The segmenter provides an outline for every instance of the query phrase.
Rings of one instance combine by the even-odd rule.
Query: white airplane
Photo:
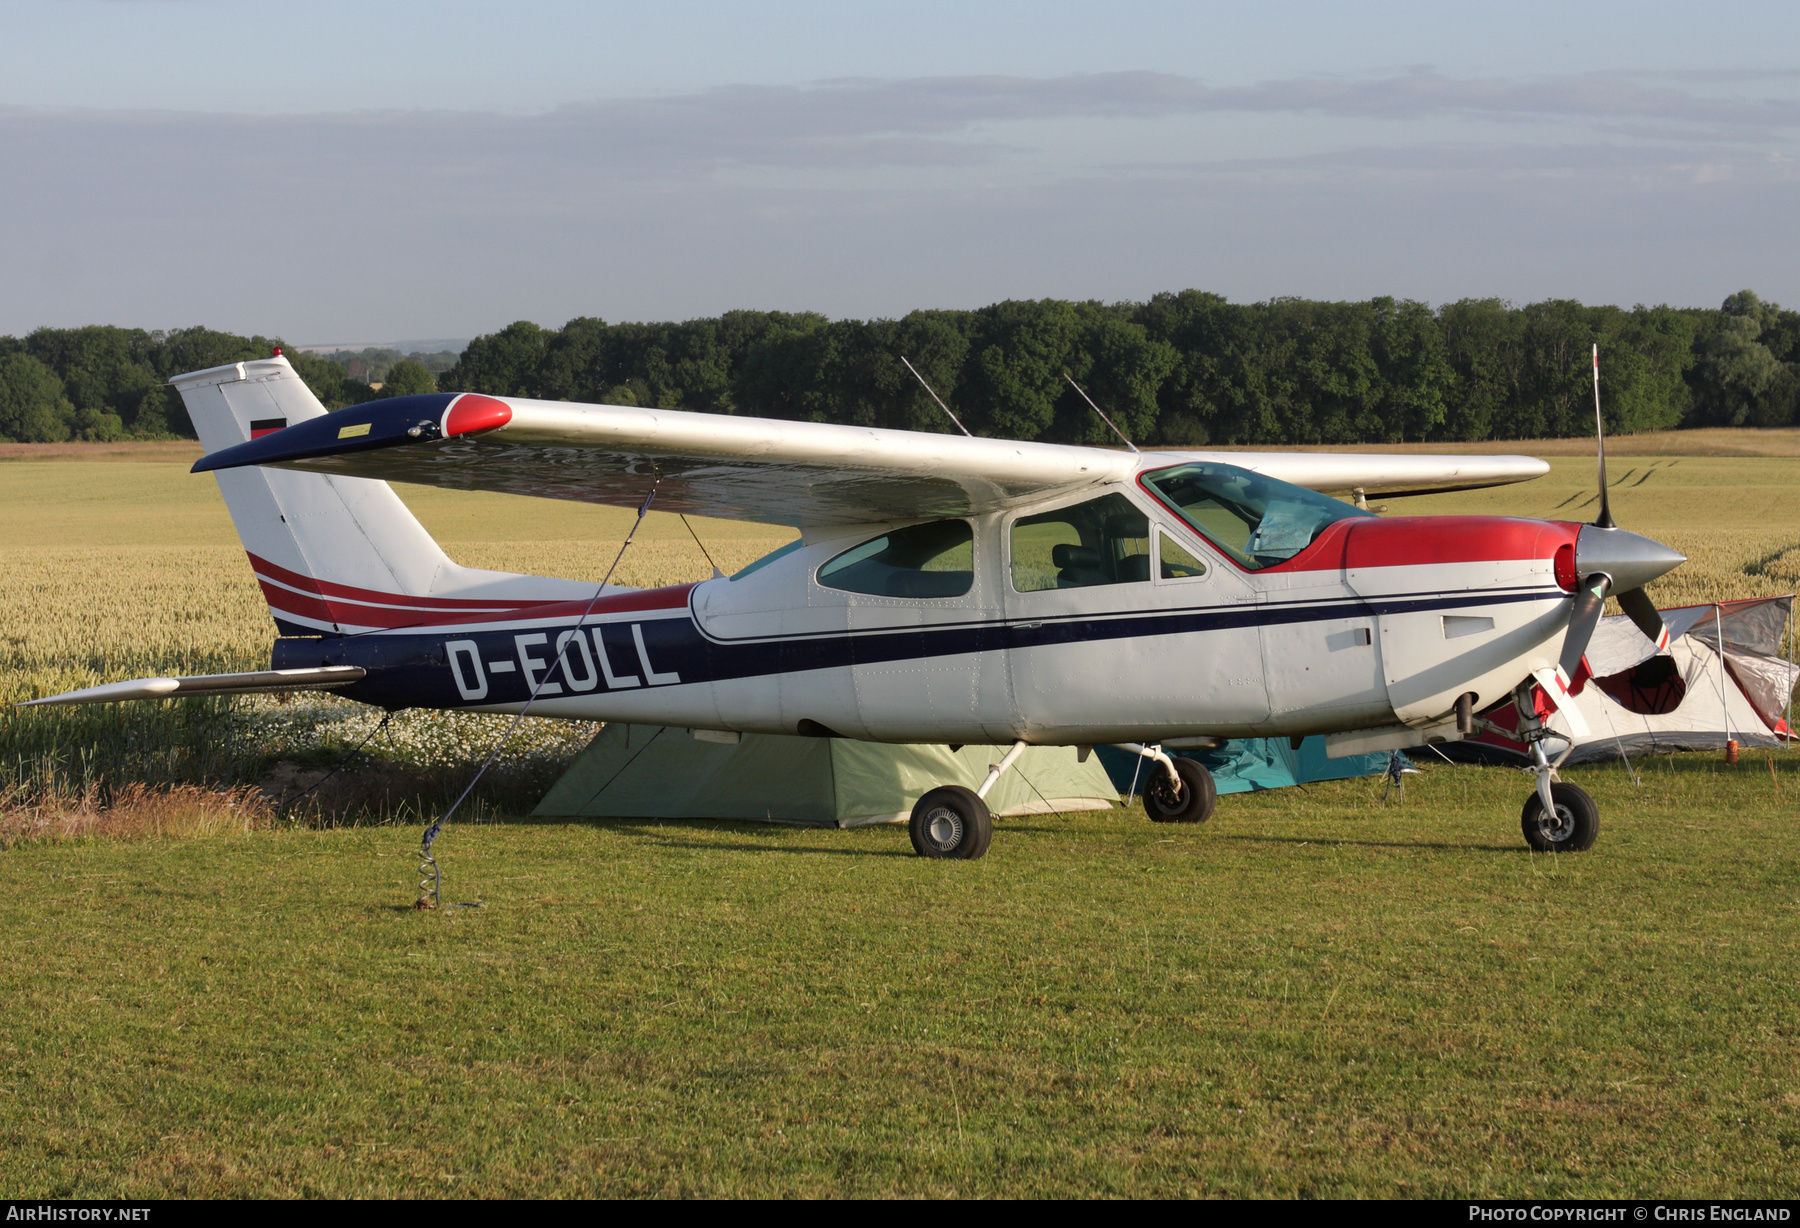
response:
[[[1127,451],[638,408],[448,393],[395,398],[327,413],[280,354],[175,378],[206,451],[194,471],[214,473],[279,629],[269,672],[113,683],[32,702],[65,703],[272,690],[327,689],[388,710],[421,707],[658,724],[729,742],[748,732],[929,743],[1011,745],[980,790],[945,785],[921,797],[910,822],[914,849],[927,858],[979,858],[992,836],[984,793],[1028,745],[1118,745],[1154,761],[1144,802],[1156,821],[1204,821],[1215,804],[1211,779],[1198,763],[1166,753],[1227,738],[1324,734],[1333,755],[1412,747],[1473,733],[1486,707],[1515,701],[1538,766],[1522,829],[1535,849],[1587,849],[1599,824],[1591,797],[1561,780],[1547,715],[1585,682],[1581,654],[1611,592],[1653,640],[1666,634],[1642,586],[1684,560],[1669,548],[1612,526],[1604,500],[1597,525],[1483,516],[1381,517],[1322,492],[1391,495],[1471,488],[1536,478],[1549,467],[1532,457]],[[647,590],[465,568],[446,557],[385,480],[641,507],[652,490],[656,508],[794,526],[801,538],[728,578]]]

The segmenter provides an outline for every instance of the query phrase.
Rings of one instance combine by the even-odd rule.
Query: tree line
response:
[[[267,357],[283,344],[279,338],[236,335],[198,327],[168,331],[88,326],[64,329],[41,328],[22,338],[0,335],[0,442],[190,438],[195,434],[180,397],[166,382],[173,375],[229,363]],[[286,356],[327,408],[338,408],[382,397],[435,390],[435,379],[423,360],[437,356],[378,353],[367,365],[381,364],[376,387],[351,375],[342,363],[303,351],[284,349]]]
[[[1334,303],[1288,298],[1241,305],[1199,290],[1160,294],[1145,302],[1008,301],[973,310],[921,310],[898,319],[834,320],[812,313],[737,311],[685,322],[612,324],[584,316],[555,329],[521,321],[473,340],[447,370],[441,356],[383,354],[380,391],[364,381],[373,365],[291,351],[288,358],[328,408],[434,388],[934,431],[955,429],[901,362],[908,359],[975,433],[1015,439],[1104,444],[1112,438],[1064,377],[1072,376],[1137,443],[1177,446],[1491,440],[1587,435],[1592,429],[1590,345],[1601,347],[1604,408],[1609,432],[1712,426],[1794,425],[1800,405],[1800,316],[1745,290],[1713,309],[1591,306],[1564,299],[1516,306],[1496,299],[1468,299],[1436,307],[1396,298]],[[0,338],[0,437],[21,440],[192,435],[178,397],[162,384],[171,373],[267,355],[276,341],[193,328],[164,333],[94,326]]]

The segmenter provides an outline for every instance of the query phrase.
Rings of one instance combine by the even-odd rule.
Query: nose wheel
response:
[[[1553,853],[1586,851],[1596,842],[1599,829],[1598,808],[1591,796],[1579,787],[1563,782],[1555,782],[1548,786],[1553,809],[1548,810],[1535,790],[1524,805],[1521,818],[1523,835],[1527,843],[1536,851]]]

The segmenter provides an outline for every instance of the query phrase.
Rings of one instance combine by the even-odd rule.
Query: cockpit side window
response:
[[[1014,590],[1025,592],[1147,581],[1151,578],[1150,528],[1147,516],[1122,495],[1116,494],[1016,520],[1011,529],[1011,571]]]
[[[1193,463],[1147,473],[1141,480],[1144,486],[1187,521],[1189,525],[1247,570],[1259,570],[1291,559],[1311,544],[1328,525],[1342,519],[1369,517],[1374,515],[1329,497],[1234,466],[1214,463]]]
[[[840,554],[819,567],[817,578],[820,586],[850,592],[901,598],[948,598],[967,594],[973,586],[973,531],[968,521],[945,519],[891,531]]]

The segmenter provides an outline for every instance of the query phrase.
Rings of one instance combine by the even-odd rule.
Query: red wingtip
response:
[[[478,394],[463,394],[452,403],[442,426],[443,436],[449,437],[486,432],[504,426],[512,419],[512,409],[502,401]]]

